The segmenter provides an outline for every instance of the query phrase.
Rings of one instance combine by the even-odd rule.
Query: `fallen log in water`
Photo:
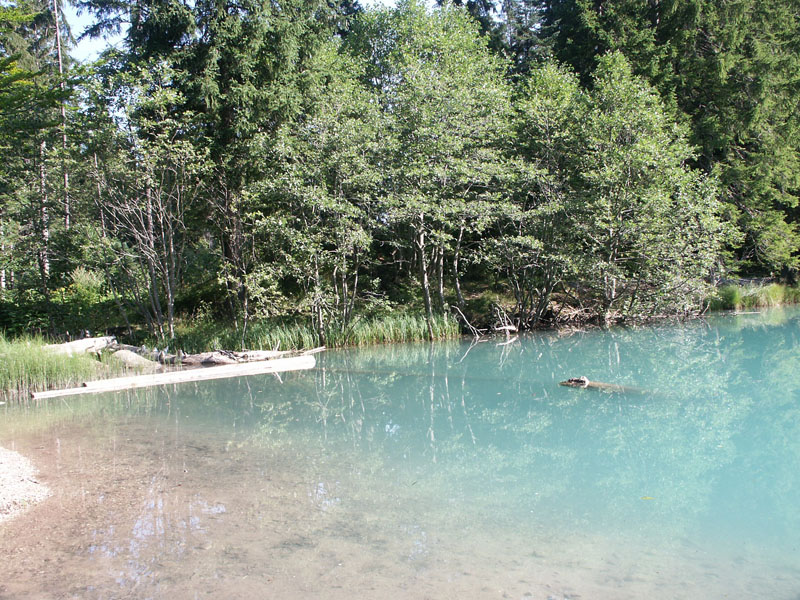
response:
[[[584,376],[573,378],[560,382],[559,385],[571,387],[597,389],[602,391],[641,394],[645,393],[645,389],[603,382],[591,381]]]
[[[316,365],[316,359],[312,354],[300,356],[255,362],[167,372],[163,373],[124,377],[86,382],[80,387],[31,393],[34,400],[73,395],[107,392],[169,384],[227,378],[242,376],[310,369]]]

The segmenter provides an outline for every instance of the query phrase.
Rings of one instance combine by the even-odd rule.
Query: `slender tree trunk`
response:
[[[426,313],[426,319],[429,338],[432,342],[434,339],[434,334],[432,326],[433,316],[428,269],[426,254],[426,246],[424,226],[424,215],[420,215],[419,220],[420,222],[416,242],[419,258],[419,266],[423,296]]]
[[[148,186],[145,191],[146,200],[145,215],[147,231],[145,237],[146,250],[144,258],[150,283],[149,288],[150,299],[158,330],[159,337],[164,339],[164,317],[159,295],[158,282],[158,276],[156,271],[158,256],[155,245],[155,236],[154,213],[151,187]]]
[[[460,250],[464,232],[464,228],[462,225],[459,229],[459,233],[454,250],[453,263],[452,261],[453,269],[454,287],[456,292],[457,300],[459,308],[463,310],[465,303],[460,284],[459,264],[460,258]]]
[[[105,212],[102,200],[102,188],[97,156],[96,151],[93,155],[96,184],[97,197],[96,201],[100,219],[101,231],[101,236],[106,239],[107,236],[107,228],[105,218]]]
[[[65,100],[62,96],[60,109],[61,115],[61,126],[62,148],[61,164],[63,180],[64,208],[64,222],[66,231],[70,229],[71,221],[71,205],[69,187],[69,173],[67,167],[67,140]],[[58,4],[58,0],[52,0],[52,4],[55,23],[55,35],[59,73],[59,85],[63,95],[66,89],[64,79],[64,74],[62,52],[62,42],[60,28],[60,14]]]
[[[439,246],[437,250],[437,289],[440,308],[442,313],[447,313],[447,305],[444,292],[444,259],[445,251],[443,246]]]
[[[168,221],[166,227],[165,261],[167,266],[166,281],[167,307],[167,322],[170,339],[174,339],[174,313],[175,295],[177,288],[177,260],[174,243],[174,233],[172,229],[174,224]]]
[[[2,212],[2,209],[0,209],[0,255],[4,257],[6,256],[6,246],[4,236],[4,224]],[[0,270],[0,290],[6,290],[6,270],[4,265]]]
[[[358,257],[356,257],[354,271],[354,276],[352,289],[350,298],[347,306],[346,311],[345,326],[349,323],[352,313],[357,294],[359,278],[359,262]]]
[[[324,314],[321,295],[321,284],[318,258],[315,255],[314,260],[314,305],[315,317],[318,339],[320,345],[325,345],[324,318]]]
[[[50,272],[49,251],[49,243],[50,235],[48,206],[49,202],[47,188],[47,176],[45,160],[46,156],[46,142],[42,141],[40,145],[40,163],[39,167],[40,189],[39,226],[39,232],[42,238],[38,253],[38,258],[41,280],[42,292],[47,298],[48,294],[48,281]]]

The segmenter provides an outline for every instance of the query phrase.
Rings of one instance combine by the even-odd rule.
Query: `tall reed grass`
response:
[[[776,283],[765,285],[729,285],[721,286],[709,302],[709,309],[714,310],[747,310],[757,308],[775,307],[787,304],[800,304],[800,288]]]
[[[179,328],[174,344],[176,348],[180,348],[186,353],[194,353],[220,349],[239,349],[243,347],[252,350],[272,349],[289,350],[314,347],[320,345],[321,341],[317,333],[308,321],[269,319],[250,324],[242,340],[241,333],[228,325],[212,322],[188,323]],[[324,344],[329,347],[362,346],[372,344],[392,343],[427,340],[429,335],[424,314],[402,312],[370,317],[356,317],[346,328],[335,322],[324,329]],[[451,316],[435,316],[432,325],[435,339],[448,339],[460,335],[459,325]]]
[[[75,386],[84,381],[123,374],[126,370],[124,366],[109,362],[100,362],[91,355],[60,355],[47,350],[42,339],[33,337],[9,339],[0,334],[0,391],[4,399],[27,398],[32,391]],[[283,320],[264,320],[250,325],[243,339],[240,332],[228,325],[207,321],[183,325],[173,343],[173,350],[180,348],[184,353],[194,353],[218,349],[238,349],[243,346],[250,350],[269,349],[288,350],[310,348],[320,345],[319,335],[308,322]],[[346,327],[333,324],[324,330],[324,344],[329,347],[358,346],[373,344],[416,341],[429,339],[425,315],[413,313],[391,313],[385,315],[367,318],[358,318]],[[444,315],[435,317],[432,324],[435,339],[456,338],[460,333],[458,324],[453,318]]]
[[[98,361],[95,357],[86,354],[69,356],[57,354],[44,348],[45,342],[40,338],[31,337],[8,339],[0,333],[0,391],[4,398],[14,398],[27,397],[30,392],[60,387],[67,387],[79,385],[83,381],[105,375],[112,368]]]

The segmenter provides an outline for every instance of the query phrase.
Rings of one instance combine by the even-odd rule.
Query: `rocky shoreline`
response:
[[[32,506],[48,497],[51,493],[48,487],[37,480],[35,467],[27,458],[17,452],[0,447],[0,523],[12,519]]]

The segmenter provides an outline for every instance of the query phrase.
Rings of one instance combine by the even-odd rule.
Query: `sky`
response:
[[[90,62],[96,59],[102,51],[106,49],[109,45],[120,45],[122,41],[122,34],[108,39],[99,38],[97,39],[86,39],[79,42],[76,46],[71,49],[70,55],[76,60],[80,62]],[[77,39],[94,20],[88,13],[78,16],[76,8],[67,1],[64,5],[64,17],[70,26],[73,37]]]

